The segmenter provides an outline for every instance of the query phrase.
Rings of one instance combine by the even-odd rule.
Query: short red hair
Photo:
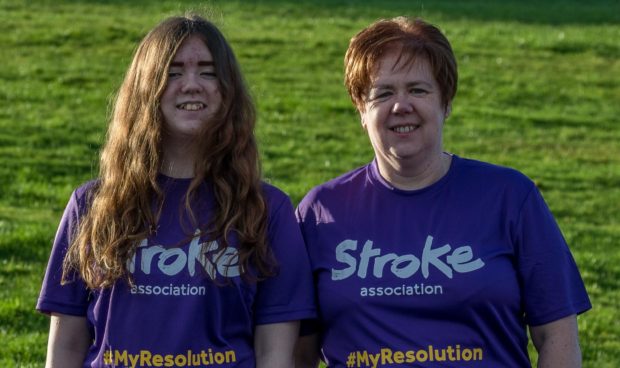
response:
[[[419,18],[398,17],[388,20],[380,20],[375,22],[355,35],[351,40],[344,59],[345,69],[345,85],[353,102],[360,112],[372,82],[371,77],[376,70],[383,56],[390,50],[400,50],[399,61],[404,57],[404,65],[410,65],[419,57],[426,59],[429,63],[432,73],[440,88],[441,92],[442,103],[446,106],[452,101],[456,93],[458,76],[456,59],[449,42],[442,32],[436,27]]]

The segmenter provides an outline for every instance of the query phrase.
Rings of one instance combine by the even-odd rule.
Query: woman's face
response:
[[[167,84],[160,100],[161,109],[164,119],[166,136],[169,142],[186,142],[194,137],[197,132],[214,117],[221,105],[222,98],[211,52],[199,36],[189,36],[180,46],[169,67]]]
[[[443,123],[450,109],[442,103],[440,88],[432,74],[430,65],[425,58],[417,58],[413,64],[407,66],[395,65],[399,55],[398,50],[393,50],[386,53],[380,61],[377,69],[371,78],[371,84],[360,110],[362,124],[368,134],[380,167],[396,170],[407,163],[424,164],[442,154],[442,133]]]

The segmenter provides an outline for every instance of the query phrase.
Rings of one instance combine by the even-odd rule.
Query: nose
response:
[[[182,91],[184,93],[190,94],[199,92],[202,90],[202,86],[199,80],[199,76],[194,73],[187,73],[183,76]]]
[[[399,95],[394,103],[394,104],[392,108],[392,113],[399,115],[402,114],[407,114],[413,112],[414,108],[412,103],[409,99],[408,96]]]

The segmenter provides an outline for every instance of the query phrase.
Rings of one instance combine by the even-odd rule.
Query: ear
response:
[[[451,103],[448,103],[445,108],[444,119],[446,119],[450,116],[452,109]]]
[[[365,111],[358,107],[357,109],[360,117],[360,122],[364,130],[367,130],[367,128],[365,120],[366,116]]]

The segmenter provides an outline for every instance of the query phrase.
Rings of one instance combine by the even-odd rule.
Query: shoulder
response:
[[[98,187],[100,182],[97,178],[86,182],[77,187],[73,192],[69,200],[67,207],[68,209],[71,208],[77,210],[81,215],[85,210],[91,202],[93,195]]]
[[[358,201],[364,194],[360,192],[370,187],[368,184],[368,175],[369,165],[364,165],[328,181],[313,188],[306,194],[300,202],[297,208],[297,213],[300,220],[305,221],[308,217],[317,219],[325,216],[329,217],[334,208],[345,206],[348,201]]]
[[[97,188],[101,180],[97,179],[93,179],[82,184],[75,189],[74,192],[75,197],[79,200],[84,200],[90,196]]]
[[[531,179],[521,172],[513,168],[490,163],[471,159],[454,156],[456,162],[454,173],[459,183],[469,183],[482,186],[486,188],[493,188],[522,191],[527,192],[535,188],[535,184]]]
[[[288,206],[292,207],[291,201],[289,195],[279,188],[273,185],[263,181],[261,185],[265,201],[269,210],[269,213],[272,214],[277,211],[284,206]]]
[[[328,181],[322,184],[316,186],[309,191],[300,202],[300,206],[307,206],[318,201],[324,200],[328,197],[339,197],[356,189],[362,187],[367,180],[368,170],[368,165],[364,165]]]
[[[261,188],[265,197],[268,202],[279,202],[285,200],[289,200],[289,195],[282,190],[278,187],[269,183],[262,181],[261,184]]]

